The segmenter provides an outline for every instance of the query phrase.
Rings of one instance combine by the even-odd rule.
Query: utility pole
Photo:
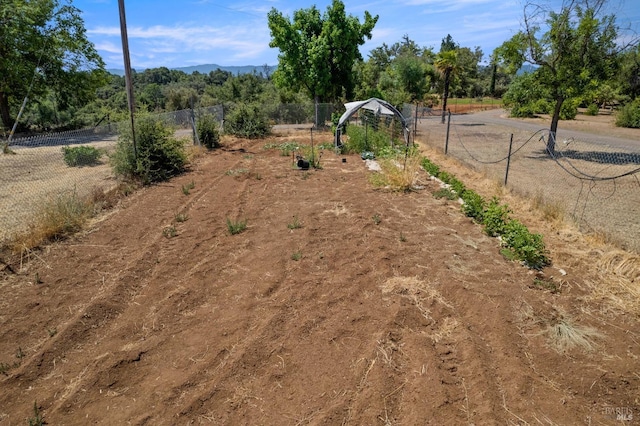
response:
[[[125,73],[125,78],[127,94],[131,125],[132,137],[135,157],[137,160],[137,147],[136,143],[134,122],[135,104],[131,73],[131,67],[128,41],[126,20],[124,0],[118,0],[119,8],[121,35],[123,50]]]

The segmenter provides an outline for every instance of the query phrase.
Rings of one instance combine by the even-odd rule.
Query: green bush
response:
[[[618,112],[616,116],[616,126],[620,127],[635,128],[640,128],[640,99],[636,99],[636,100],[622,107]]]
[[[509,219],[510,210],[507,205],[500,205],[499,201],[495,196],[489,203],[483,215],[483,223],[485,227],[485,231],[488,235],[493,237],[503,235],[505,230],[505,226]]]
[[[173,130],[161,121],[152,117],[145,117],[138,120],[136,124],[137,160],[135,156],[130,128],[121,133],[114,153],[111,157],[112,166],[116,175],[140,180],[145,184],[163,181],[184,171],[187,161],[187,157],[183,141],[176,139],[173,135]]]
[[[348,153],[361,153],[367,151],[373,152],[377,157],[386,147],[390,146],[389,137],[383,132],[377,131],[372,128],[367,128],[360,126],[350,125],[347,129],[348,140],[343,147],[343,152]]]
[[[599,114],[599,108],[597,104],[593,103],[589,104],[585,112],[585,114],[591,116],[595,116]]]
[[[428,158],[424,157],[422,161],[422,166],[424,170],[432,176],[436,177],[440,174],[440,170],[439,166],[434,163],[430,160]]]
[[[91,146],[80,146],[74,147],[64,146],[62,149],[64,161],[68,166],[73,167],[80,166],[95,165],[99,163],[99,160],[103,153],[101,150]]]
[[[240,137],[253,139],[267,136],[270,132],[270,128],[265,115],[256,105],[238,104],[225,118],[225,132]]]
[[[198,137],[200,143],[209,149],[219,148],[220,144],[220,134],[217,123],[214,116],[210,114],[204,114],[199,116],[196,124]]]
[[[575,98],[571,98],[564,101],[561,107],[559,119],[564,120],[573,120],[577,115],[578,111],[578,107],[580,100]]]
[[[502,236],[504,245],[509,248],[515,258],[522,261],[530,268],[539,269],[550,263],[541,234],[534,234],[529,231],[526,226],[516,220],[510,220],[505,224]]]
[[[460,195],[463,201],[462,210],[465,215],[472,218],[479,223],[483,223],[484,212],[486,203],[484,199],[478,194],[474,191],[467,189]]]

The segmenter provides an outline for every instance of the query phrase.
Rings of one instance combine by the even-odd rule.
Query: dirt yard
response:
[[[640,316],[596,294],[606,286],[594,268],[606,253],[589,247],[580,236],[541,221],[531,224],[544,235],[555,264],[538,274],[500,256],[498,240],[484,236],[481,228],[462,215],[458,202],[432,197],[439,186],[422,173],[418,179],[423,189],[408,193],[394,193],[374,188],[368,181],[369,171],[359,157],[324,153],[321,170],[299,171],[278,150],[263,150],[265,143],[285,141],[286,137],[263,141],[228,141],[224,148],[197,159],[189,172],[169,182],[144,189],[123,200],[117,209],[101,218],[82,235],[4,264],[0,284],[0,425],[22,425],[40,415],[50,425],[122,424],[409,425],[557,424],[561,425],[638,424],[640,413]],[[246,231],[231,236],[226,223],[246,221]],[[288,137],[308,144],[305,136]],[[182,188],[195,184],[186,196]]]

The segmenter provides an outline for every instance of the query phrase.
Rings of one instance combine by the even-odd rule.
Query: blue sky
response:
[[[166,66],[170,68],[213,63],[224,66],[277,64],[278,50],[269,47],[270,36],[266,15],[272,7],[291,17],[294,11],[314,5],[323,13],[331,1],[295,0],[235,0],[125,0],[127,22],[132,66],[137,69]],[[487,59],[493,49],[509,38],[521,28],[524,0],[343,0],[347,13],[363,20],[365,10],[380,16],[371,38],[360,49],[365,60],[369,51],[383,43],[392,44],[401,40],[405,34],[421,46],[439,49],[441,40],[449,33],[460,46],[472,48],[479,45]],[[81,10],[88,37],[95,45],[109,68],[123,68],[122,48],[120,36],[118,0],[74,0],[72,4]],[[640,35],[640,0],[609,0],[607,12],[616,14],[618,25],[631,28]],[[558,11],[563,0],[535,0]]]

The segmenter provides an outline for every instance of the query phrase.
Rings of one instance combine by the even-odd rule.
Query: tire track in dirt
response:
[[[55,327],[56,335],[47,340],[41,340],[41,344],[30,349],[35,352],[17,369],[9,380],[9,384],[18,384],[25,380],[59,379],[62,396],[58,397],[56,403],[44,399],[43,404],[52,404],[55,411],[64,405],[86,386],[95,384],[96,379],[85,373],[86,369],[65,372],[73,378],[68,381],[55,373],[56,366],[66,362],[67,355],[71,352],[83,352],[88,351],[87,355],[91,357],[91,342],[97,343],[109,335],[107,329],[116,327],[118,317],[134,303],[135,296],[149,283],[142,277],[153,275],[155,261],[154,257],[160,250],[164,239],[161,229],[173,213],[164,206],[160,205],[150,212],[154,220],[143,230],[138,230],[136,238],[127,239],[122,235],[111,236],[113,228],[117,229],[121,224],[112,227],[107,225],[103,231],[108,239],[108,246],[118,247],[118,252],[115,256],[109,253],[102,252],[95,256],[89,253],[81,253],[101,265],[115,261],[124,264],[116,268],[117,272],[101,282],[100,287],[86,303],[75,307],[77,313],[70,318],[63,318]],[[139,359],[141,351],[132,355],[127,350],[114,354],[117,360],[99,361],[105,357],[99,354],[89,371],[119,369],[131,359]],[[182,203],[178,210],[186,211],[206,195],[208,191],[204,190],[196,197]],[[120,333],[128,337],[128,330]],[[238,160],[234,159],[233,165],[240,164]],[[101,266],[96,266],[94,270],[101,270]],[[47,279],[44,272],[43,279]]]

